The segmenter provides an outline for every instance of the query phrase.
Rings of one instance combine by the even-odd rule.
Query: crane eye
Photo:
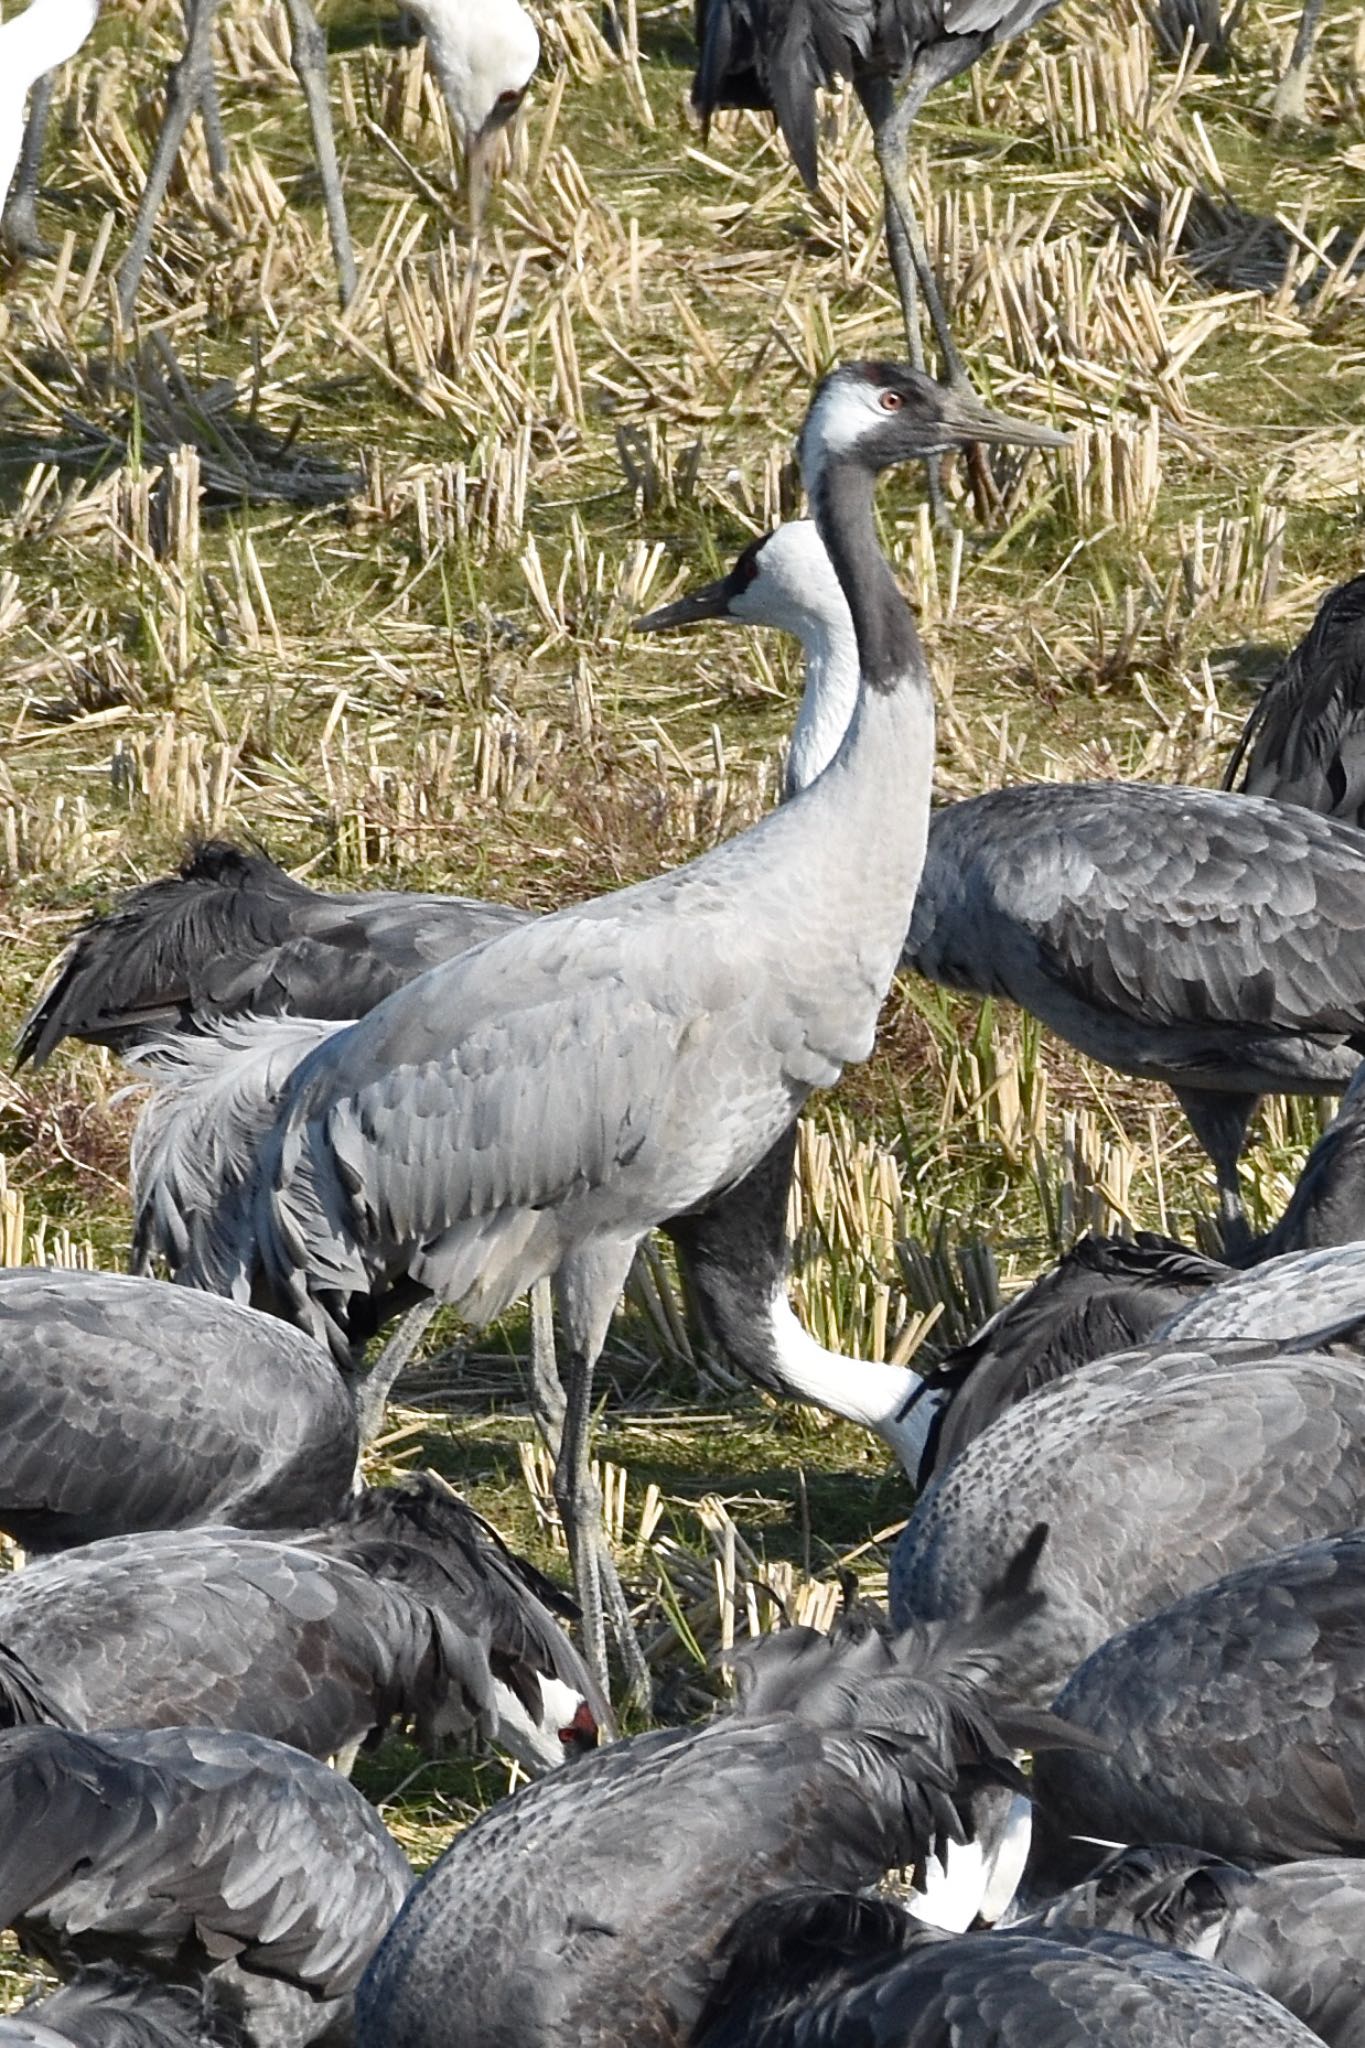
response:
[[[517,89],[506,89],[498,94],[496,104],[500,108],[512,109],[518,105],[522,97],[521,91]]]
[[[904,402],[903,395],[893,390],[887,390],[880,394],[879,403],[882,409],[888,412],[895,412],[902,409]]]

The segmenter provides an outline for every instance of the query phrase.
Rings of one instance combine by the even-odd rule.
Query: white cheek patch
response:
[[[911,1917],[925,1924],[953,1933],[966,1933],[975,1921],[986,1884],[985,1861],[980,1844],[975,1840],[965,1843],[948,1843],[942,1860],[935,1855],[927,1859],[924,1888],[912,1896],[907,1909]]]
[[[1011,1905],[1027,1865],[1032,1833],[1032,1802],[1025,1796],[1016,1794],[1012,1801],[1004,1828],[988,1861],[985,1886],[979,1907],[979,1917],[989,1925],[995,1925]]]
[[[849,452],[868,432],[880,415],[876,393],[864,385],[837,381],[826,388],[813,414],[808,431],[829,454],[840,456]]]
[[[535,1776],[566,1763],[570,1754],[559,1738],[559,1729],[570,1726],[583,1698],[578,1692],[557,1679],[538,1676],[543,1702],[540,1719],[534,1720],[513,1690],[497,1680],[494,1685],[495,1719],[494,1740]]]

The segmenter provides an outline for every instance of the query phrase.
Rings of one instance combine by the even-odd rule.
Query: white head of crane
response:
[[[521,105],[538,65],[541,46],[536,26],[517,0],[432,0],[420,0],[413,10],[422,24],[441,89],[464,146],[471,215],[477,223],[486,193],[493,154],[498,138]]]

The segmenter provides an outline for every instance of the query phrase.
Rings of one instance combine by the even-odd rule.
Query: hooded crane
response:
[[[1365,833],[1267,800],[1194,789],[1117,784],[1042,784],[995,791],[936,809],[901,964],[944,986],[1013,1001],[1087,1055],[1124,1072],[1162,1080],[1172,1088],[1216,1170],[1226,1237],[1241,1255],[1251,1246],[1240,1204],[1237,1165],[1258,1099],[1264,1093],[1336,1094],[1351,1078],[1365,1044]],[[786,772],[796,788],[820,772],[852,712],[856,688],[845,605],[812,525],[795,521],[747,547],[728,576],[636,622],[649,631],[711,618],[777,625],[798,635],[806,652],[807,685]]]
[[[28,8],[0,24],[0,207],[4,202],[24,151],[24,109],[26,98],[41,78],[73,57],[91,34],[98,14],[99,0],[31,0]],[[36,184],[37,167],[35,162],[32,175]]]
[[[485,197],[493,146],[525,96],[539,62],[539,38],[533,22],[518,0],[483,0],[474,8],[459,0],[418,0],[412,9],[425,34],[433,67],[453,125],[464,146],[471,215],[477,226]],[[198,107],[204,110],[215,178],[226,169],[213,74],[213,37],[219,0],[189,0],[184,53],[167,75],[165,112],[129,244],[117,276],[120,317],[129,322],[159,214],[189,121]],[[309,0],[288,0],[293,66],[305,96],[343,307],[355,296],[357,276],[336,151],[328,94],[326,40]],[[39,16],[23,49],[32,54],[23,89],[71,54],[93,24],[98,0],[37,0],[20,22]],[[36,242],[35,197],[49,95],[39,88],[23,143],[20,179],[6,210],[5,228],[25,244]],[[70,24],[89,15],[76,44],[70,42]]]
[[[242,1528],[293,1529],[323,1522],[339,1511],[357,1483],[359,1439],[355,1398],[327,1352],[303,1334],[251,1309],[154,1280],[94,1272],[17,1269],[0,1273],[0,1528],[29,1552],[59,1551],[106,1536],[201,1523],[229,1523]]]
[[[604,1602],[640,1684],[644,1673],[605,1540],[588,1455],[592,1370],[637,1246],[649,1228],[711,1199],[748,1172],[787,1129],[812,1088],[831,1085],[847,1061],[867,1057],[913,900],[923,856],[933,744],[933,693],[912,617],[876,542],[872,493],[881,468],[975,438],[1053,445],[1052,431],[1011,421],[896,364],[866,363],[831,371],[813,398],[801,445],[808,492],[855,621],[861,668],[858,708],[831,766],[806,792],[740,836],[680,869],[501,935],[412,982],[301,1061],[261,1153],[235,1287],[349,1354],[353,1308],[395,1284],[427,1291],[483,1323],[545,1275],[555,1275],[569,1356],[566,1406],[555,1482],[595,1669],[605,1666]]]
[[[487,2045],[668,2048],[684,2038],[706,1991],[714,1947],[738,1910],[752,1899],[801,1881],[870,1886],[894,1865],[922,1867],[935,1848],[963,1836],[962,1803],[974,1778],[994,1772],[1014,1781],[1008,1753],[1014,1744],[1070,1739],[1050,1716],[997,1716],[992,1703],[1020,1618],[1038,1605],[1028,1583],[1041,1536],[1036,1532],[972,1628],[913,1632],[889,1649],[853,1635],[812,1658],[802,1631],[794,1654],[780,1636],[747,1650],[744,1704],[700,1729],[665,1729],[619,1742],[558,1777],[558,1797],[544,1780],[480,1816],[420,1881],[375,1957],[357,1995],[357,2048],[443,2048],[457,2011],[464,2037]]]
[[[412,1870],[371,1806],[342,1776],[297,1750],[253,1734],[192,1726],[79,1734],[45,1727],[0,1734],[0,1919],[63,1976],[110,1964],[189,1987],[207,1986],[214,2009],[243,2024],[252,2042],[343,2039],[356,1984],[412,1884]]]
[[[1359,1852],[1365,1836],[1365,1734],[1359,1708],[1365,1673],[1365,1532],[1358,1530],[1279,1550],[1197,1587],[1099,1645],[1058,1693],[1056,1709],[1090,1729],[1106,1747],[1072,1759],[1066,1774],[1051,1772],[1040,1758],[1034,1785],[1037,1806],[1031,1890],[1052,1890],[1094,1859],[1093,1845],[1074,1841],[1079,1835],[1119,1842],[1176,1841],[1237,1860],[1267,1861]]]
[[[1038,1575],[1049,1601],[1038,1619],[1021,1630],[1010,1675],[1013,1697],[1039,1707],[1051,1701],[1076,1667],[1108,1637],[1237,1566],[1353,1524],[1365,1475],[1365,1378],[1358,1363],[1249,1343],[1152,1347],[1087,1366],[1008,1411],[963,1449],[922,1495],[893,1553],[890,1590],[896,1624],[971,1615],[1028,1527],[1045,1520],[1053,1532]]]
[[[951,387],[969,388],[914,207],[907,176],[910,127],[931,90],[964,72],[986,52],[1037,24],[1059,0],[696,0],[698,58],[692,100],[705,121],[722,106],[758,107],[773,111],[797,169],[810,191],[818,189],[817,90],[841,78],[851,80],[870,123],[886,199],[888,243],[913,362],[923,363],[915,294],[922,293]]]
[[[263,1733],[317,1756],[343,1755],[394,1723],[413,1726],[428,1749],[447,1736],[480,1729],[534,1770],[552,1766],[596,1739],[598,1695],[576,1652],[525,1575],[485,1530],[475,1540],[452,1538],[439,1505],[426,1516],[420,1494],[408,1509],[381,1491],[363,1498],[341,1522],[289,1543],[226,1528],[165,1531],[103,1540],[35,1563],[0,1580],[0,1725],[42,1721],[74,1727],[201,1725]]]
[[[1286,658],[1254,706],[1227,766],[1223,787],[1291,802],[1358,827],[1365,826],[1365,578],[1363,574],[1335,588],[1323,599],[1308,633]]]
[[[1333,2048],[1365,2048],[1365,1953],[1359,1933],[1365,1922],[1365,1867],[1357,1857],[1321,1857],[1256,1869],[1243,1868],[1207,1853],[1178,1847],[1140,1847],[1112,1854],[1096,1877],[1066,1892],[1041,1911],[1040,1921],[1065,1928],[1096,1927],[1137,1936],[1203,1956],[1274,1998]]]
[[[894,1901],[812,1888],[787,1892],[752,1905],[727,1934],[720,1953],[725,1967],[689,2040],[689,2048],[955,2048],[1214,2048],[1312,2048],[1318,2038],[1269,1998],[1216,1967],[1133,1937],[1081,1928],[1013,1928],[946,1941],[926,1936]]]

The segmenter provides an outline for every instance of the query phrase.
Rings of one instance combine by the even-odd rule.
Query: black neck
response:
[[[861,678],[873,689],[890,692],[904,676],[922,671],[923,656],[912,613],[879,546],[874,517],[874,475],[859,465],[834,462],[820,473],[811,493],[812,514],[849,607],[855,628]]]

